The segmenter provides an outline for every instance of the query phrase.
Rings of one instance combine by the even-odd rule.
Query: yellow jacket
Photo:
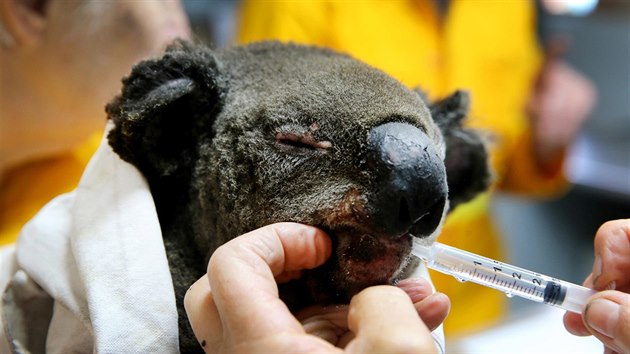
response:
[[[542,59],[535,34],[535,12],[531,1],[477,1],[451,0],[447,17],[439,17],[433,1],[384,1],[374,0],[352,1],[263,1],[247,0],[242,4],[238,40],[242,43],[266,39],[272,39],[327,46],[347,53],[385,71],[411,87],[420,86],[433,98],[439,98],[459,88],[469,90],[473,96],[469,125],[490,132],[492,164],[497,178],[492,188],[538,196],[561,192],[566,184],[559,163],[555,171],[543,173],[538,167],[532,151],[527,118],[522,111]],[[446,332],[451,335],[477,330],[497,321],[505,310],[506,302],[504,294],[473,284],[461,284],[448,277],[434,273],[432,277],[438,290],[447,294],[453,300],[451,313],[445,324]],[[486,193],[467,204],[459,207],[449,215],[440,238],[441,242],[493,258],[504,259],[500,240],[489,215],[490,193]]]
[[[98,147],[102,133],[95,134],[84,143],[77,147],[73,151],[57,156],[32,161],[12,169],[5,174],[0,181],[0,246],[15,242],[22,226],[30,219],[49,201],[58,195],[73,190],[76,186],[88,161],[93,153]]]

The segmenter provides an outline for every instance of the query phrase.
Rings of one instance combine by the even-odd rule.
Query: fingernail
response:
[[[616,332],[616,328],[620,315],[620,305],[607,299],[596,299],[589,303],[586,308],[584,317],[587,324],[593,329],[601,334],[612,338]]]

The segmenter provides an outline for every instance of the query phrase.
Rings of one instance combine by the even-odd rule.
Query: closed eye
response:
[[[278,132],[275,136],[276,143],[280,146],[284,148],[291,149],[305,149],[314,150],[318,151],[325,152],[332,147],[332,143],[329,141],[319,141],[314,138],[312,134],[301,134],[282,132]]]

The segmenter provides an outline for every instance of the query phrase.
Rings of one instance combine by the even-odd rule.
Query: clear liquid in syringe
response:
[[[415,244],[412,253],[426,262],[428,267],[446,274],[453,276],[460,281],[470,281],[502,291],[509,297],[516,296],[562,308],[569,311],[581,313],[588,298],[593,295],[596,291],[573,284],[477,255],[435,242],[431,247]]]

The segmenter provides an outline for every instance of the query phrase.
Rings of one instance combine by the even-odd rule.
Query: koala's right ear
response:
[[[447,97],[435,102],[427,102],[432,116],[442,133],[446,146],[446,153],[445,164],[449,189],[450,211],[454,210],[458,205],[472,199],[478,194],[487,190],[492,182],[492,173],[489,163],[489,157],[483,133],[466,127],[463,123],[468,113],[469,103],[469,94],[464,91],[457,91]],[[421,92],[417,92],[423,97]]]
[[[217,63],[210,50],[199,48],[186,42],[179,41],[169,47],[162,58],[143,61],[136,65],[129,76],[123,80],[122,93],[106,106],[106,112],[115,125],[108,135],[109,144],[121,158],[135,165],[147,178],[182,177],[190,173],[191,167],[197,156],[196,143],[200,134],[208,136],[215,116],[221,107],[223,91],[219,85]]]

